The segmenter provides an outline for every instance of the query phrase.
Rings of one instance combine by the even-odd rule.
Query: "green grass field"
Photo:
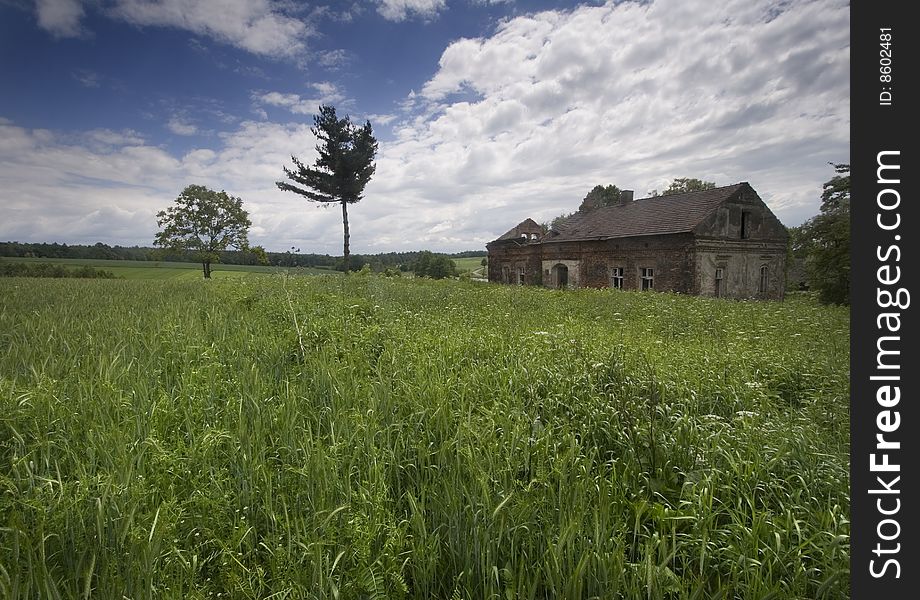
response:
[[[3,257],[0,261],[42,263],[58,264],[71,267],[88,266],[111,272],[117,277],[128,279],[203,279],[202,266],[197,263],[157,261],[137,261],[94,259],[60,259]],[[254,274],[258,274],[290,272],[292,274],[305,274],[312,275],[333,273],[328,270],[300,267],[294,268],[257,265],[253,266],[213,263],[212,268],[212,278],[218,279],[247,277]]]
[[[650,292],[572,291],[355,275],[347,277],[132,280],[5,279],[0,288],[0,598],[504,598],[627,598],[632,599],[845,598],[849,589],[849,311],[795,298],[782,303],[735,302]]]
[[[476,272],[474,271],[485,270],[481,263],[481,262],[485,256],[478,256],[480,257],[458,258],[452,259],[460,273],[471,271]]]

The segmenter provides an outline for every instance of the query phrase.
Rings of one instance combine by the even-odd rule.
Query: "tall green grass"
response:
[[[779,303],[734,302],[655,293],[569,291],[355,276],[319,278],[249,278],[236,281],[0,280],[0,598],[842,598],[848,594],[848,313],[800,299]]]

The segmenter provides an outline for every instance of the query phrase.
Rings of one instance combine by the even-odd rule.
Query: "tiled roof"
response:
[[[579,212],[562,223],[558,229],[542,239],[544,243],[550,243],[626,237],[644,235],[654,235],[690,232],[722,203],[748,184],[742,183],[707,190],[639,199],[625,204],[600,208],[586,212]]]

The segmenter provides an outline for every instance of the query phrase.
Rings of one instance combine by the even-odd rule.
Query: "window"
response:
[[[722,297],[722,282],[724,275],[723,268],[716,268],[715,273],[715,297]]]
[[[760,269],[760,275],[759,292],[764,295],[767,291],[768,281],[768,267],[764,264]]]
[[[740,238],[745,239],[749,237],[749,219],[750,213],[746,211],[742,211],[741,216]]]
[[[624,276],[623,273],[624,269],[621,267],[613,267],[611,270],[611,287],[617,289],[623,289]]]
[[[525,271],[524,267],[519,267],[518,272],[517,284],[520,285],[524,285]]]
[[[654,277],[653,268],[641,268],[641,290],[649,290],[653,289]]]

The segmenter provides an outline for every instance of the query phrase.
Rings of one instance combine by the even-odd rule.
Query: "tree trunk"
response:
[[[343,253],[344,271],[346,275],[348,275],[350,264],[349,237],[350,239],[347,211],[347,203],[344,199],[342,203],[343,227],[344,231],[344,248]]]
[[[209,279],[211,278],[211,267],[210,262],[206,261],[205,260],[202,264],[203,266],[204,278]]]

